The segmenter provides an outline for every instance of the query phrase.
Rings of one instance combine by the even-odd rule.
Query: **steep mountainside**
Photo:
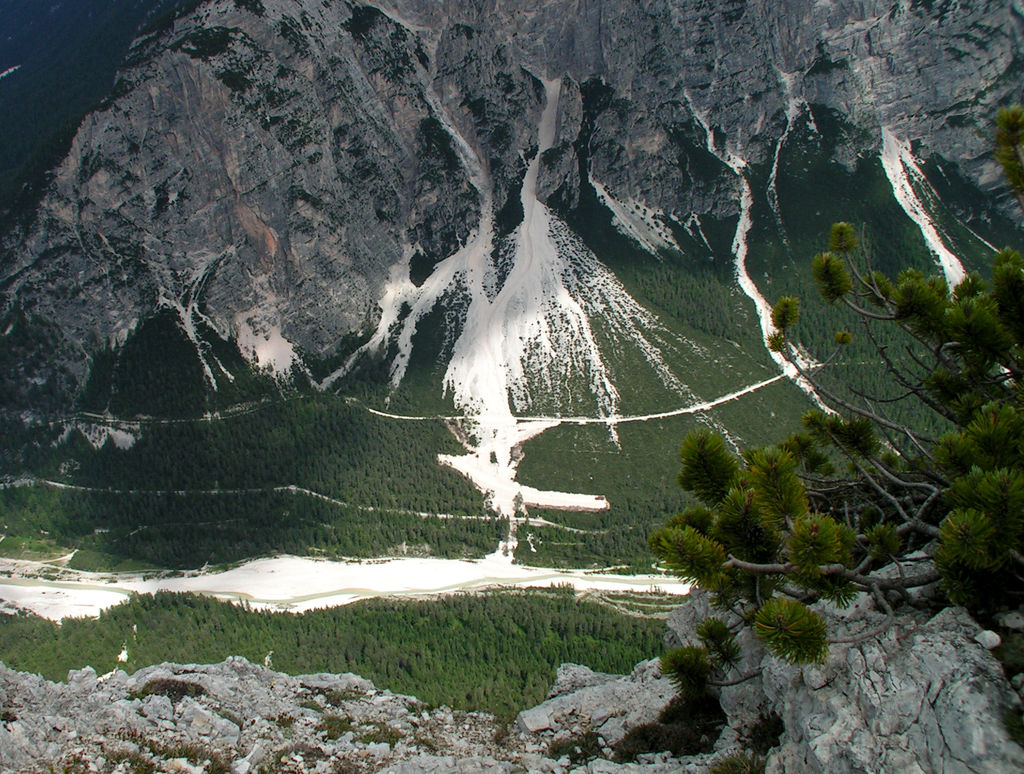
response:
[[[77,123],[77,119],[105,96],[114,82],[114,74],[133,40],[146,30],[157,28],[189,0],[11,0],[0,7],[0,132],[5,140],[0,145],[0,195],[6,195],[26,173],[46,171],[39,167],[48,159],[51,165],[60,161],[59,144],[67,152],[68,133]]]
[[[278,333],[302,350],[321,357],[333,354],[345,336],[374,323],[386,287],[417,279],[470,243],[487,243],[493,294],[503,278],[503,243],[522,221],[521,190],[547,100],[556,100],[555,126],[538,171],[538,198],[565,212],[580,204],[581,188],[592,187],[647,248],[667,248],[683,240],[696,261],[701,222],[735,217],[744,187],[759,166],[770,166],[766,198],[778,199],[777,158],[791,132],[827,113],[848,126],[832,157],[851,167],[860,155],[881,151],[884,130],[923,159],[935,156],[958,165],[968,179],[990,188],[997,180],[978,132],[997,106],[1019,95],[1020,8],[1006,2],[809,4],[712,3],[695,6],[550,3],[535,11],[504,3],[400,3],[392,8],[313,2],[221,2],[208,3],[157,39],[138,43],[107,105],[86,119],[30,230],[8,237],[3,275],[6,298],[53,322],[79,355],[72,372],[83,375],[82,356],[108,340],[118,341],[161,304],[176,310],[187,332],[203,320],[224,336]]]
[[[611,2],[568,0],[539,4],[405,0],[366,5],[310,0],[215,0],[135,43],[110,97],[85,119],[34,213],[4,234],[0,284],[5,309],[0,395],[7,410],[66,413],[70,406],[118,415],[193,416],[271,394],[278,388],[245,362],[297,383],[382,400],[385,384],[396,414],[468,417],[467,455],[444,458],[491,495],[493,508],[509,516],[525,506],[603,509],[604,500],[561,493],[590,491],[578,478],[607,451],[643,447],[635,417],[664,423],[695,414],[731,434],[738,444],[765,439],[790,422],[808,400],[794,387],[771,381],[780,371],[762,344],[771,327],[765,298],[809,288],[799,271],[830,221],[846,218],[864,224],[881,268],[942,266],[950,278],[981,264],[990,245],[1020,239],[1000,195],[985,128],[997,107],[1022,98],[1024,12],[1019,1],[943,2]],[[808,304],[812,344],[832,335],[822,307]],[[714,400],[748,388],[750,397],[713,413]],[[532,488],[515,483],[523,450]],[[571,458],[583,446],[595,457]]]

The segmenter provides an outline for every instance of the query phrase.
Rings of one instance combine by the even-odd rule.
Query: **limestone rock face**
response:
[[[1007,682],[998,663],[974,638],[980,627],[962,609],[948,608],[927,621],[900,620],[887,634],[844,648],[837,648],[825,666],[796,669],[766,660],[763,676],[765,693],[781,711],[787,729],[781,749],[773,756],[769,772],[826,771],[841,774],[879,770],[917,772],[963,771],[1016,772],[1024,768],[1024,750],[1009,740],[1002,721],[1005,711],[1019,711],[1019,701]]]
[[[734,216],[740,189],[734,169],[771,162],[795,125],[826,113],[850,124],[834,154],[848,163],[878,150],[882,126],[920,151],[958,163],[966,177],[988,188],[1000,178],[980,133],[997,106],[1021,97],[1022,10],[1019,0],[945,4],[873,0],[691,3],[558,0],[541,4],[394,0],[364,7],[310,0],[262,0],[262,14],[232,0],[212,0],[161,34],[138,41],[110,99],[84,120],[30,227],[4,236],[0,288],[7,309],[16,304],[56,326],[59,358],[80,380],[93,350],[119,340],[159,306],[176,310],[186,331],[203,322],[225,337],[280,336],[304,353],[327,356],[349,333],[371,329],[387,282],[409,277],[409,260],[428,268],[457,250],[486,217],[498,239],[522,219],[518,190],[533,153],[546,80],[563,79],[554,144],[544,155],[538,188],[542,200],[572,208],[586,176],[627,208],[646,208],[680,224],[695,216]]]
[[[661,676],[657,660],[639,663],[629,676],[598,675],[579,665],[562,665],[550,698],[540,705],[520,713],[517,722],[522,731],[556,733],[566,731],[575,736],[592,729],[602,737],[607,746],[615,745],[624,737],[630,728],[654,722],[661,710],[675,694],[675,690],[669,681]]]
[[[70,672],[66,684],[56,684],[0,666],[0,768],[4,771],[45,771],[80,765],[89,771],[110,772],[123,760],[165,771],[229,767],[234,774],[246,774],[267,769],[283,772],[384,771],[402,774],[417,772],[564,772],[578,768],[548,755],[551,742],[599,725],[608,731],[653,719],[672,691],[657,672],[656,662],[641,663],[630,676],[601,675],[574,664],[560,669],[557,696],[520,716],[519,728],[503,724],[490,714],[428,707],[414,698],[376,689],[368,680],[349,674],[285,675],[234,657],[213,665],[158,664],[129,675],[119,671],[99,678],[91,668]],[[645,771],[655,774],[702,770],[663,755],[648,764],[619,764],[602,758],[582,770],[609,772]],[[544,728],[531,728],[523,719],[531,716],[549,718]]]
[[[983,630],[962,608],[948,608],[935,615],[902,613],[884,633],[858,642],[832,644],[828,660],[820,665],[791,666],[746,643],[748,653],[740,673],[756,673],[755,679],[721,689],[720,701],[730,721],[719,746],[739,740],[761,714],[778,713],[785,727],[780,746],[769,754],[767,771],[777,774],[799,772],[846,774],[881,771],[920,772],[1017,772],[1024,766],[1024,750],[1009,739],[1003,721],[1006,712],[1020,712],[1020,701],[993,655],[974,638]],[[827,618],[831,639],[849,639],[878,628],[885,619],[864,595],[843,612],[822,604],[817,609]],[[670,616],[667,643],[671,648],[692,642],[695,624],[711,612],[705,593],[695,589],[692,601]]]
[[[429,710],[415,698],[376,690],[370,682],[351,674],[290,676],[254,665],[238,657],[208,666],[163,664],[143,669],[129,676],[120,671],[99,679],[91,668],[69,673],[67,684],[56,684],[0,666],[0,701],[5,715],[0,727],[0,769],[7,771],[36,771],[81,762],[97,766],[96,771],[109,771],[116,761],[133,756],[166,771],[187,747],[197,772],[205,761],[218,761],[237,774],[273,767],[278,771],[319,771],[346,764],[360,771],[376,771],[440,751],[480,764],[524,751],[524,741],[512,737],[505,754],[494,742],[496,719],[485,713],[454,712],[445,708]]]

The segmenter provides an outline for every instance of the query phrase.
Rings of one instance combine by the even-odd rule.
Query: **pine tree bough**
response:
[[[772,321],[777,331],[769,343],[811,387],[827,408],[806,413],[802,429],[774,446],[731,455],[719,437],[705,430],[693,432],[682,445],[680,484],[700,502],[674,517],[651,537],[651,547],[668,568],[705,589],[730,622],[712,627],[716,635],[665,657],[663,665],[683,692],[695,697],[711,687],[738,684],[752,673],[738,675],[738,634],[749,626],[772,654],[789,663],[824,662],[830,645],[860,642],[886,634],[903,606],[963,605],[982,617],[1024,596],[1024,389],[1024,258],[1009,247],[995,253],[991,283],[972,272],[951,289],[945,278],[907,269],[893,280],[874,269],[867,241],[850,223],[833,225],[827,250],[813,257],[812,274],[825,303],[842,305],[857,316],[864,341],[877,352],[889,381],[889,395],[868,395],[829,381],[829,366],[842,360],[855,334],[841,329],[829,356],[807,359],[806,348],[792,338],[800,319],[800,299],[784,296],[773,308]],[[1001,110],[997,121],[996,156],[1024,209],[1024,107]],[[808,605],[823,600],[843,608],[861,597],[885,618],[859,633],[829,639],[824,619]],[[915,414],[899,413],[911,401],[916,404]]]

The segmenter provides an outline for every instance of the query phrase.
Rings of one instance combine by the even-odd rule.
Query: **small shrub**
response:
[[[235,70],[225,70],[217,73],[218,79],[222,81],[228,88],[235,92],[244,92],[252,85],[252,81],[243,73]]]
[[[1004,632],[1001,644],[991,652],[1001,662],[1007,675],[1011,676],[1024,671],[1024,634],[1017,632]]]
[[[323,694],[326,703],[333,707],[337,707],[341,706],[343,702],[355,700],[361,698],[365,695],[363,692],[353,689],[340,690],[334,689]]]
[[[601,747],[599,736],[596,731],[591,729],[579,735],[570,737],[560,742],[554,742],[549,746],[548,757],[558,760],[567,754],[572,765],[582,765],[601,755]]]
[[[308,764],[323,760],[325,756],[323,751],[310,744],[302,742],[296,742],[275,750],[271,759],[277,763],[270,768],[271,772],[292,770],[287,762],[292,756],[299,756]]]
[[[614,761],[622,763],[635,761],[638,755],[647,753],[668,752],[675,756],[707,751],[702,749],[698,739],[690,728],[681,724],[668,725],[660,723],[650,723],[632,728],[615,746]]]
[[[193,742],[184,742],[172,745],[162,745],[152,740],[149,745],[154,754],[167,758],[184,758],[194,765],[205,764],[205,774],[230,774],[230,762],[226,756],[206,745]]]
[[[1024,720],[1019,712],[1012,710],[1007,710],[1004,715],[1004,725],[1010,738],[1020,746],[1024,748]]]
[[[331,774],[363,774],[363,770],[357,763],[343,759],[333,762],[331,770]]]
[[[173,46],[191,57],[205,59],[226,52],[230,46],[234,30],[222,27],[212,27],[194,30],[186,35]]]
[[[721,727],[725,720],[724,714],[717,699],[709,693],[694,699],[685,699],[680,696],[676,696],[662,709],[658,719],[663,724],[687,723],[693,725],[713,729]]]
[[[281,714],[274,718],[274,719],[279,728],[286,730],[292,728],[295,722],[295,717],[287,714]]]
[[[365,733],[359,737],[359,741],[366,744],[373,743],[386,743],[393,746],[402,739],[403,735],[389,726],[376,726],[372,730]]]
[[[773,712],[768,714],[762,714],[747,730],[747,737],[750,749],[754,754],[763,755],[778,745],[781,737],[785,730],[781,716]]]
[[[753,753],[744,752],[735,754],[723,759],[709,770],[708,774],[765,774],[765,759]]]
[[[155,763],[147,758],[138,750],[130,750],[125,748],[112,751],[107,753],[107,762],[116,765],[124,763],[128,764],[126,769],[134,774],[152,774],[156,771],[157,767]]]
[[[244,726],[244,721],[240,716],[229,710],[221,708],[216,710],[217,714],[242,729]]]
[[[83,753],[76,753],[64,758],[61,762],[61,770],[62,774],[87,774],[93,770],[91,761],[87,761]],[[50,772],[55,772],[58,770],[52,767]]]
[[[317,727],[321,731],[325,733],[327,739],[332,740],[337,739],[352,728],[351,720],[334,714],[324,714],[321,719]]]
[[[132,694],[132,698],[141,699],[153,694],[167,696],[174,704],[186,696],[196,698],[206,694],[205,688],[200,684],[188,681],[177,680],[169,678],[158,678],[149,681],[138,691]]]
[[[675,686],[682,697],[697,697],[703,695],[707,689],[707,682],[711,667],[705,648],[694,646],[689,646],[670,650],[661,657],[660,662],[661,671]]]
[[[423,733],[419,733],[414,736],[414,742],[420,747],[432,753],[438,752],[440,748],[435,740]],[[507,733],[503,739],[499,739],[501,728],[495,735],[495,743],[502,746],[507,738]]]
[[[504,746],[509,739],[512,733],[513,727],[512,721],[502,721],[497,726],[493,738],[494,744],[500,746]]]
[[[247,10],[256,15],[261,16],[265,14],[265,9],[261,1],[262,0],[235,0],[235,4],[240,8]]]
[[[694,698],[676,697],[670,701],[662,711],[657,722],[632,728],[615,747],[614,760],[618,762],[634,761],[637,755],[646,753],[669,752],[674,756],[690,755],[711,751],[725,722],[725,716],[717,700],[708,694]]]

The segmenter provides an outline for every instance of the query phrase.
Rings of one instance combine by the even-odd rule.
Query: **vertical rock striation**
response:
[[[721,159],[771,166],[795,122],[830,112],[851,125],[834,156],[847,164],[880,150],[883,128],[921,153],[947,159],[982,188],[993,188],[999,176],[978,133],[998,105],[1021,97],[1022,10],[1019,2],[793,2],[627,3],[569,0],[540,4],[395,0],[357,7],[338,2],[266,0],[260,4],[213,0],[165,30],[137,42],[109,100],[84,120],[67,158],[58,167],[31,226],[4,235],[0,282],[5,308],[18,306],[56,326],[61,361],[81,380],[93,350],[120,340],[160,306],[176,311],[186,332],[202,321],[226,338],[282,340],[306,355],[330,356],[348,334],[373,330],[386,284],[395,276],[419,279],[466,244],[487,208],[499,240],[521,221],[520,187],[537,142],[535,130],[545,98],[542,80],[563,78],[555,136],[539,170],[538,193],[557,208],[571,208],[592,180],[605,202],[649,249],[672,243],[671,228],[737,213],[738,177]]]

